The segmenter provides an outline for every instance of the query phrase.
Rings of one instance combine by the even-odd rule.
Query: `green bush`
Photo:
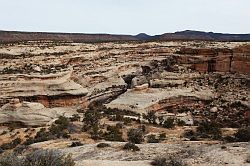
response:
[[[166,138],[166,133],[161,133],[159,136],[160,141],[161,140],[165,140]]]
[[[94,124],[96,125],[93,125],[91,130],[88,132],[91,134],[91,138],[95,140],[97,140],[101,138],[102,132],[100,129],[99,125],[98,124]]]
[[[93,127],[91,126],[99,125],[100,122],[99,121],[101,117],[101,115],[99,111],[95,110],[87,110],[84,115],[84,120],[83,118],[84,125],[83,129],[85,130],[83,131],[87,131],[91,129]]]
[[[221,139],[222,135],[221,129],[220,129],[219,125],[213,122],[203,121],[205,122],[200,123],[198,127],[197,128],[197,133],[203,138],[210,138],[214,139],[218,140],[216,139]]]
[[[237,129],[239,130],[235,133],[234,137],[235,136],[236,141],[243,142],[249,142],[250,140],[250,127],[246,127],[248,128],[243,128]]]
[[[152,134],[150,135],[148,135],[147,138],[147,142],[150,143],[158,143],[161,141],[155,137],[157,136]]]
[[[147,114],[143,114],[143,118],[147,120],[149,120],[147,121],[151,124],[156,124],[156,121],[157,117],[155,113],[155,111],[148,111]]]
[[[142,143],[144,141],[144,137],[143,132],[141,129],[130,129],[128,132],[128,138],[129,142],[133,143],[138,144]]]
[[[126,143],[123,148],[125,150],[138,151],[140,151],[139,147],[134,144],[135,143]]]
[[[167,166],[166,158],[162,157],[156,157],[156,159],[155,157],[151,163],[151,165],[156,166]]]
[[[80,116],[77,114],[73,114],[71,118],[70,116],[70,121],[72,122],[76,121],[80,121]]]
[[[104,139],[108,141],[115,141],[122,142],[124,141],[122,137],[122,132],[120,130],[117,126],[109,126],[107,127],[107,131],[108,132],[104,133]]]
[[[67,130],[70,123],[70,120],[68,118],[61,116],[52,124],[53,125],[49,128],[49,132],[53,135],[54,135],[58,138],[69,138],[68,132],[65,130]]]
[[[110,146],[110,144],[106,143],[100,143],[96,146],[99,148],[111,147]]]
[[[173,128],[175,126],[174,123],[174,119],[173,118],[169,118],[163,122],[162,126],[165,128]]]
[[[82,146],[83,144],[79,141],[75,142],[72,142],[70,146],[68,147],[73,147]]]
[[[70,138],[69,131],[70,127],[70,120],[68,118],[61,116],[51,125],[47,132],[46,128],[41,128],[39,132],[37,132],[36,136],[34,138],[30,138],[25,141],[24,144],[27,145],[34,144],[32,143],[42,142],[58,138]]]

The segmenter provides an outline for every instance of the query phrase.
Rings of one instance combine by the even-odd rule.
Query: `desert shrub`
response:
[[[41,128],[36,134],[34,138],[29,138],[22,144],[27,145],[29,145],[34,143],[47,141],[53,139],[57,138],[54,136],[49,132],[47,132],[45,128]]]
[[[223,139],[223,141],[231,143],[231,142],[235,142],[235,137],[233,136],[225,136]]]
[[[52,135],[56,137],[57,138],[69,138],[70,136],[68,135],[69,131],[68,132],[68,127],[70,123],[70,122],[69,118],[63,117],[65,116],[60,116],[51,126],[49,129],[49,131],[48,135]]]
[[[71,118],[70,116],[70,121],[72,122],[76,121],[80,121],[80,116],[77,114],[73,114]]]
[[[246,159],[246,163],[250,163],[250,155],[248,155]]]
[[[91,138],[95,140],[97,140],[101,138],[102,132],[100,129],[99,124],[95,124],[95,126],[94,124],[89,132],[91,134]]]
[[[124,141],[122,137],[122,133],[118,127],[114,126],[109,126],[107,127],[107,131],[108,132],[104,133],[104,139],[108,141],[117,141],[122,142]]]
[[[146,126],[145,125],[141,125],[140,127],[139,125],[139,129],[144,133],[146,133]]]
[[[100,123],[99,121],[101,117],[101,115],[99,111],[93,110],[87,110],[84,115],[83,124],[84,122],[83,129],[84,131],[88,131],[94,128],[91,127],[95,126],[98,126],[99,128],[99,123]]]
[[[144,137],[143,133],[141,129],[130,129],[127,134],[128,134],[128,138],[129,142],[137,144],[139,144],[144,141]]]
[[[175,126],[174,123],[174,119],[173,118],[169,118],[163,122],[162,126],[165,128],[173,128]]]
[[[149,120],[147,121],[151,124],[156,124],[156,121],[157,117],[155,113],[155,111],[148,111],[147,114],[143,114],[143,118],[147,120]]]
[[[249,142],[250,140],[250,127],[246,127],[248,128],[243,128],[237,129],[239,130],[235,133],[234,137],[235,136],[236,141],[243,142]]]
[[[19,158],[13,153],[12,154],[4,155],[5,156],[0,156],[0,166],[23,166],[23,161]]]
[[[122,129],[124,125],[121,123],[117,123],[116,126],[116,128],[121,129]]]
[[[69,138],[69,136],[66,131],[70,123],[70,120],[67,118],[63,116],[60,116],[52,125],[49,129],[49,132],[53,135],[54,135],[58,138]]]
[[[100,143],[96,145],[98,146],[96,147],[101,148],[110,147],[110,144],[106,143]]]
[[[60,166],[74,166],[75,164],[71,156],[69,155],[65,155],[57,151],[53,150],[37,150],[25,156],[24,161],[22,165],[23,166]]]
[[[70,127],[70,120],[68,118],[61,116],[51,125],[47,132],[46,128],[41,128],[39,132],[37,132],[36,136],[34,138],[30,138],[25,141],[24,144],[24,145],[28,145],[39,142],[42,142],[58,138],[70,138],[69,131]]]
[[[186,125],[185,121],[181,120],[177,120],[177,125],[180,126],[185,126]]]
[[[223,145],[222,147],[221,145],[221,149],[227,149],[227,147]]]
[[[21,143],[21,139],[19,138],[17,138],[15,139],[9,143],[2,144],[0,148],[3,150],[13,149],[14,148],[20,144]]]
[[[156,157],[156,159],[155,157],[151,163],[151,165],[156,166],[167,166],[167,162],[166,158],[162,157]]]
[[[125,125],[127,125],[131,123],[132,121],[132,119],[128,117],[124,117],[122,121],[123,121]]]
[[[70,146],[68,147],[73,147],[82,146],[83,144],[79,141],[75,142],[72,142]]]
[[[197,137],[197,133],[195,131],[191,130],[186,130],[183,135],[185,138],[189,138],[191,142],[192,141],[197,141],[198,140]]]
[[[166,133],[161,133],[159,136],[160,141],[161,140],[165,140],[166,138]]]
[[[18,145],[14,150],[13,152],[16,154],[22,154],[23,152],[24,151],[29,148],[27,147],[29,146],[23,145]]]
[[[123,147],[124,150],[139,151],[141,149],[133,143],[126,143]]]
[[[203,121],[205,122],[200,123],[198,127],[197,128],[197,133],[198,133],[200,137],[205,138],[220,139],[222,135],[221,128],[220,130],[219,125],[213,122]]]
[[[187,164],[182,161],[182,159],[175,157],[170,156],[169,159],[167,159],[163,157],[157,157],[154,159],[153,160],[151,163],[151,165],[156,166],[186,166]]]
[[[167,162],[167,166],[186,166],[188,165],[184,162],[183,161],[182,159],[177,157],[173,157],[171,156]]]
[[[152,134],[150,135],[148,135],[147,138],[147,142],[150,143],[158,143],[161,141],[155,137],[157,136]]]

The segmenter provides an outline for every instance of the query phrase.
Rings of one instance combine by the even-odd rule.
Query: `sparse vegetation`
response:
[[[239,130],[235,133],[234,137],[235,136],[236,141],[243,142],[250,142],[250,127],[245,127],[247,128],[243,128],[237,129]]]
[[[166,158],[162,157],[156,157],[156,159],[155,157],[151,163],[151,165],[156,166],[167,166],[167,163],[166,160],[167,162]]]
[[[173,128],[175,126],[174,123],[174,119],[173,118],[169,118],[163,122],[162,126],[166,128]]]
[[[39,132],[37,132],[36,136],[33,138],[28,138],[24,143],[25,145],[29,145],[34,143],[46,141],[58,138],[68,138],[70,137],[69,132],[69,128],[70,120],[68,118],[64,117],[60,116],[62,117],[57,118],[59,119],[55,121],[48,130],[45,128],[41,128]]]
[[[109,126],[107,127],[107,131],[108,132],[104,133],[104,139],[108,141],[117,141],[122,142],[124,141],[122,137],[122,133],[118,127],[116,126]]]
[[[137,151],[139,151],[141,149],[133,143],[126,143],[123,147],[124,150]]]
[[[132,143],[139,144],[143,142],[144,141],[144,137],[143,133],[141,129],[130,129],[128,132],[128,140]]]
[[[246,159],[246,163],[250,163],[250,155],[248,155]]]
[[[101,148],[110,147],[110,144],[106,143],[100,143],[96,145],[98,146],[96,147]]]
[[[0,157],[0,166],[53,166],[73,166],[76,164],[75,163],[70,155],[65,155],[57,151],[53,150],[37,150],[28,154],[22,158],[18,157],[14,154],[8,154],[10,155]]]
[[[83,131],[87,131],[91,134],[91,138],[95,139],[96,140],[100,138],[102,133],[100,129],[100,122],[101,114],[98,110],[92,109],[94,110],[87,110],[84,115],[83,124]]]
[[[155,111],[148,111],[147,114],[143,114],[143,118],[147,120],[150,124],[156,124],[156,121],[157,117]]]
[[[2,144],[0,147],[2,150],[6,150],[15,148],[17,146],[21,143],[21,139],[19,138],[17,138],[15,139],[9,143]]]
[[[187,166],[187,164],[186,163],[182,161],[182,159],[175,157],[170,156],[168,160],[164,157],[157,157],[154,159],[153,160],[151,163],[152,166]]]
[[[219,125],[214,122],[211,122],[205,121],[201,123],[200,123],[198,127],[197,128],[197,134],[202,138],[209,138],[214,139],[218,140],[216,139],[221,139],[222,135],[221,129],[220,129]]]
[[[70,146],[68,147],[73,147],[82,146],[83,144],[79,141],[75,142],[72,142]]]
[[[160,141],[157,137],[156,139],[156,135],[152,134],[150,135],[148,135],[147,138],[147,142],[150,143],[159,143]]]
[[[80,121],[80,117],[81,118],[78,114],[73,114],[71,118],[70,119],[71,122],[78,121]]]

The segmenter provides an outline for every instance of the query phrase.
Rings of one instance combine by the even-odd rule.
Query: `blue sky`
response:
[[[61,32],[103,33],[122,34],[135,34],[143,32],[153,35],[168,32],[172,32],[184,30],[197,30],[218,32],[231,33],[250,33],[250,0],[0,0],[0,30],[7,30],[34,31]]]

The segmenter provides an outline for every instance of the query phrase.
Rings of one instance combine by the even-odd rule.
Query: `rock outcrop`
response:
[[[87,102],[86,97],[88,90],[80,85],[69,79],[70,78],[72,71],[60,72],[62,73],[43,75],[37,74],[29,75],[21,74],[13,76],[7,75],[2,75],[0,78],[0,83],[1,87],[0,98],[5,99],[17,98],[21,101],[37,102],[41,103],[47,107],[51,107],[68,106],[77,105],[85,107]]]
[[[44,107],[45,106],[40,103],[28,102],[21,102],[17,99],[14,100],[11,100],[11,102],[7,104],[6,104],[0,108],[0,124],[5,124],[5,125],[9,124],[11,125],[16,124],[22,127],[28,127],[45,126],[45,125],[50,123],[56,119],[60,116],[69,116],[77,112],[70,109],[64,108],[54,108],[52,109]]]

